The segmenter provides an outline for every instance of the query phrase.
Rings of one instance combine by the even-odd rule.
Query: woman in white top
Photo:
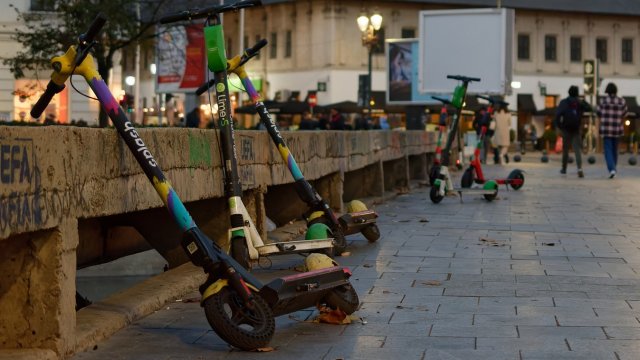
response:
[[[507,105],[499,105],[498,111],[494,113],[495,128],[495,132],[493,138],[493,145],[499,149],[499,155],[497,163],[499,163],[503,158],[506,163],[510,162],[507,153],[508,149],[510,145],[510,133],[511,117],[510,113],[506,109]]]

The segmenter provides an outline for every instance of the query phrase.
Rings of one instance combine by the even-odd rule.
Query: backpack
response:
[[[559,125],[560,129],[568,131],[574,132],[579,130],[581,124],[580,109],[580,105],[578,99],[567,99],[567,103],[559,117]]]

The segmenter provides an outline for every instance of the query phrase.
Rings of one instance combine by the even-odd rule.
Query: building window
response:
[[[517,43],[518,60],[529,60],[530,58],[530,36],[527,34],[518,34]]]
[[[290,58],[292,54],[292,31],[288,30],[287,32],[286,30],[285,48],[285,52],[284,57],[286,58]]]
[[[54,11],[54,5],[52,1],[46,0],[30,0],[30,10],[33,11]]]
[[[580,37],[571,37],[570,40],[570,61],[573,62],[581,62],[582,60],[582,38]]]
[[[546,35],[545,38],[545,60],[548,61],[553,62],[557,61],[557,37],[554,35]]]
[[[252,46],[256,44],[262,40],[262,37],[260,35],[256,35],[255,38],[255,44],[252,44]],[[258,52],[255,58],[258,59],[260,59],[260,52]]]
[[[272,32],[270,38],[271,36],[270,47],[269,56],[272,60],[273,59],[277,58],[277,34],[276,32]]]
[[[622,41],[622,45],[621,50],[622,52],[621,57],[622,63],[626,63],[628,64],[633,63],[633,39],[631,38],[623,38]]]
[[[401,31],[401,38],[415,38],[415,28],[402,28]]]
[[[596,57],[599,61],[603,63],[607,63],[608,59],[607,48],[607,39],[605,38],[600,38],[596,39]]]

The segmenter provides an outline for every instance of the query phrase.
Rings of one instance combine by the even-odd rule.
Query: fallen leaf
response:
[[[542,245],[549,246],[555,246],[555,243],[542,243]]]
[[[427,281],[423,281],[422,284],[430,286],[440,286],[441,284],[441,282],[437,280],[429,280]]]
[[[260,347],[262,348],[257,348],[252,351],[259,352],[271,352],[275,350],[273,347]]]
[[[347,251],[343,252],[341,254],[342,257],[346,257],[350,256],[351,253]]]
[[[429,220],[425,218],[421,219],[420,218],[419,222],[424,223],[430,222],[429,221]]]
[[[345,324],[350,324],[352,319],[345,313],[339,309],[334,310],[327,307],[320,307],[320,313],[314,322],[332,324],[340,325]]]
[[[369,264],[363,264],[363,267],[368,268],[374,267],[372,266],[374,265]]]

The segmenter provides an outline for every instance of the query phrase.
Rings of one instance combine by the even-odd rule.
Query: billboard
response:
[[[430,98],[430,94],[420,93],[418,87],[419,42],[417,38],[412,39],[396,39],[386,40],[387,68],[387,87],[386,102],[389,104],[401,105],[416,104],[431,104],[437,102]]]
[[[205,76],[206,72],[203,25],[199,24],[195,25],[164,26],[160,28],[160,34],[158,38],[157,55],[156,92],[161,93],[188,92],[194,91],[205,82]]]
[[[514,23],[514,9],[498,8],[500,9],[476,9],[421,11],[419,21],[420,25],[419,68],[419,92],[450,93],[455,85],[454,81],[446,78],[447,75],[460,75],[481,78],[481,82],[472,82],[469,88],[469,93],[498,94],[502,95],[511,93],[513,35]]]

